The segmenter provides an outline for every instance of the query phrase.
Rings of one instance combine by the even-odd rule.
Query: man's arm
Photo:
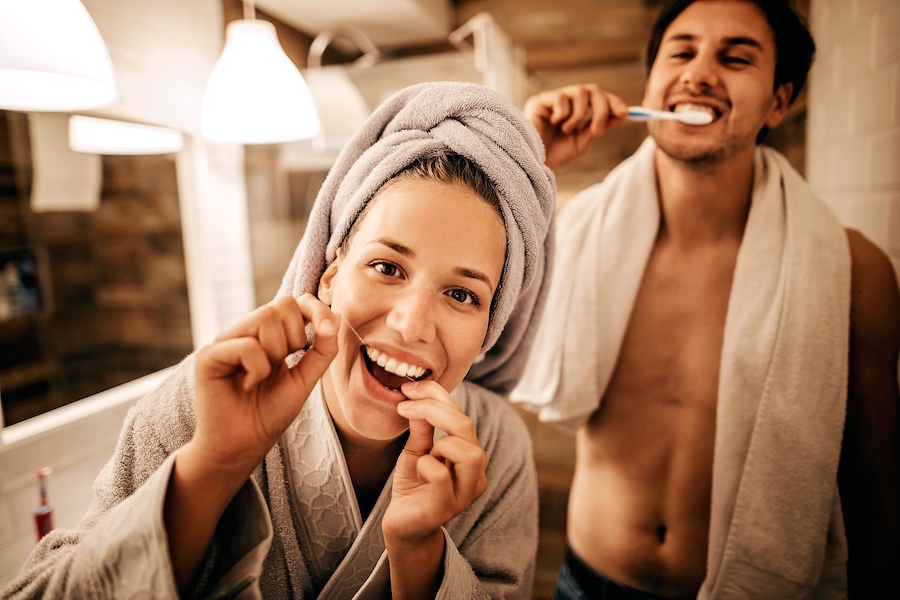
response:
[[[891,262],[883,252],[858,232],[847,230],[852,262],[850,354],[847,414],[838,480],[849,547],[848,569],[850,598],[889,597],[896,586],[891,573],[900,562],[900,426],[900,395],[898,391],[898,354],[900,350],[900,294]]]

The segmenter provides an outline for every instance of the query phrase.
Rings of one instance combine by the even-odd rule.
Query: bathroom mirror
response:
[[[60,159],[51,162],[36,160],[34,128],[27,114],[0,110],[0,274],[0,400],[4,425],[9,426],[177,363],[193,349],[175,155],[97,156],[96,190],[84,189],[92,180]],[[94,206],[57,206],[50,210],[35,203],[37,185],[53,186],[62,200],[94,196]]]

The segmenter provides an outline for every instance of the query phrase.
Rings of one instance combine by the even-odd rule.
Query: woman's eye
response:
[[[480,306],[480,302],[476,296],[467,290],[458,288],[447,291],[447,293],[454,301],[464,304],[472,304],[477,307]]]
[[[370,265],[378,272],[386,276],[391,277],[395,276],[400,272],[397,266],[391,263],[387,262],[375,262]]]

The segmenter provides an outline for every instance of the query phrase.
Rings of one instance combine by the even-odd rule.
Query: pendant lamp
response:
[[[96,26],[82,3],[77,0],[0,0],[0,109],[34,112],[49,111],[68,112],[100,107],[112,103],[116,98],[116,92],[112,64],[106,47]]]
[[[201,110],[201,133],[210,141],[244,144],[278,143],[311,138],[319,131],[318,117],[310,91],[299,71],[287,56],[278,42],[274,26],[269,22],[255,19],[253,2],[245,2],[245,18],[227,24],[225,47],[212,72],[204,93]]]

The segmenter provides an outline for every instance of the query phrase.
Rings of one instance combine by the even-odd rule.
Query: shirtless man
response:
[[[673,110],[695,107],[715,115],[713,123],[702,128],[667,122],[650,122],[661,221],[612,372],[597,408],[576,429],[577,456],[568,509],[569,556],[558,581],[555,598],[776,597],[750,588],[707,588],[709,540],[718,390],[726,316],[738,257],[749,216],[756,146],[767,129],[778,125],[805,80],[815,46],[806,29],[784,2],[761,0],[677,0],[662,9],[648,49],[644,107]],[[893,597],[888,571],[900,564],[898,422],[898,348],[900,344],[900,296],[892,266],[885,254],[855,230],[846,230],[851,264],[849,364],[845,420],[837,479],[849,552],[847,571],[851,598]],[[524,109],[545,142],[548,166],[556,168],[584,152],[591,140],[625,119],[626,102],[594,85],[576,85],[537,94],[528,100]]]

